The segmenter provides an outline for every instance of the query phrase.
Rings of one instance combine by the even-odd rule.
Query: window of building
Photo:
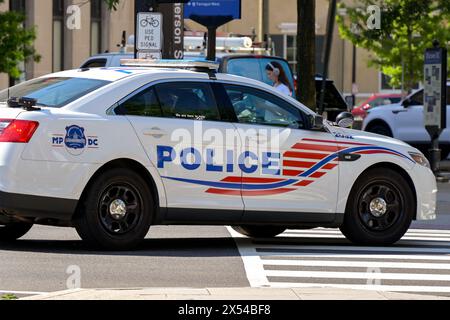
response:
[[[392,87],[389,83],[390,79],[390,77],[381,72],[379,73],[380,83],[380,91],[383,92],[392,92],[399,93],[401,92],[401,88]],[[416,83],[413,87],[412,89],[415,90],[419,89],[420,85],[419,83]]]
[[[101,52],[101,45],[102,37],[101,39],[102,11],[102,0],[91,0],[91,47],[90,45],[91,51],[91,55],[97,54]]]
[[[60,71],[64,69],[64,11],[64,0],[53,0],[53,72]]]
[[[288,61],[292,71],[296,75],[297,65],[297,40],[296,35],[286,34],[284,44],[285,42],[284,54],[284,58]],[[316,35],[316,49],[315,66],[317,75],[323,73],[323,63],[322,58],[324,47],[325,36]]]

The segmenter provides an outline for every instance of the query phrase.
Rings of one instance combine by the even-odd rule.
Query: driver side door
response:
[[[299,214],[302,214],[300,220],[327,221],[332,220],[336,211],[338,188],[338,159],[332,156],[339,151],[334,136],[330,132],[310,130],[306,114],[300,108],[277,96],[266,91],[241,85],[223,84],[224,88],[237,119],[235,125],[241,138],[243,149],[238,152],[238,165],[241,171],[242,197],[245,206],[244,221],[299,221]]]
[[[422,89],[408,98],[409,102],[408,104],[397,110],[393,111],[394,123],[394,131],[396,131],[395,138],[408,142],[416,143],[429,141],[429,136],[424,126],[423,103],[423,91]]]

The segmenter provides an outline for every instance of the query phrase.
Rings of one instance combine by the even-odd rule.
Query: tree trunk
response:
[[[313,110],[316,110],[315,61],[315,0],[297,0],[298,21],[297,28],[297,96],[299,101]]]

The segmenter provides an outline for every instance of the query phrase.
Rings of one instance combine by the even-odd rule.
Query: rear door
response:
[[[187,212],[183,209],[212,209],[210,216],[223,210],[231,210],[228,219],[238,219],[242,216],[243,204],[240,194],[231,201],[229,196],[218,196],[214,188],[220,184],[227,169],[227,157],[241,141],[229,141],[225,139],[226,135],[235,131],[234,126],[224,118],[220,105],[216,101],[210,81],[194,81],[169,81],[157,83],[146,88],[120,103],[119,113],[126,114],[133,126],[149,158],[156,166],[164,184],[169,212],[169,218],[178,219],[186,218]],[[234,190],[240,193],[240,184],[233,184]],[[192,216],[192,220],[196,220],[196,216]]]

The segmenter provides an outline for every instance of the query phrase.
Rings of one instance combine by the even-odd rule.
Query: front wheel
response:
[[[404,177],[395,171],[390,169],[382,168],[377,168],[369,171],[358,179],[351,191],[347,206],[343,224],[340,229],[347,239],[357,244],[368,245],[389,245],[394,243],[401,239],[408,229],[412,221],[415,210],[415,202],[413,192]]]
[[[0,242],[5,242],[14,241],[22,237],[23,236],[32,228],[33,224],[24,223],[20,222],[14,222],[16,223],[11,223],[4,225],[0,225]]]
[[[140,175],[133,171],[128,169],[114,169],[104,173],[98,177],[87,191],[84,203],[84,209],[80,212],[75,220],[75,226],[78,233],[82,239],[95,247],[108,250],[126,250],[131,249],[138,245],[145,237],[148,231],[152,221],[154,206],[152,195],[150,190],[146,182]]]
[[[285,227],[277,226],[232,226],[233,229],[239,233],[246,236],[254,238],[269,238],[274,237],[284,232],[286,229]]]

